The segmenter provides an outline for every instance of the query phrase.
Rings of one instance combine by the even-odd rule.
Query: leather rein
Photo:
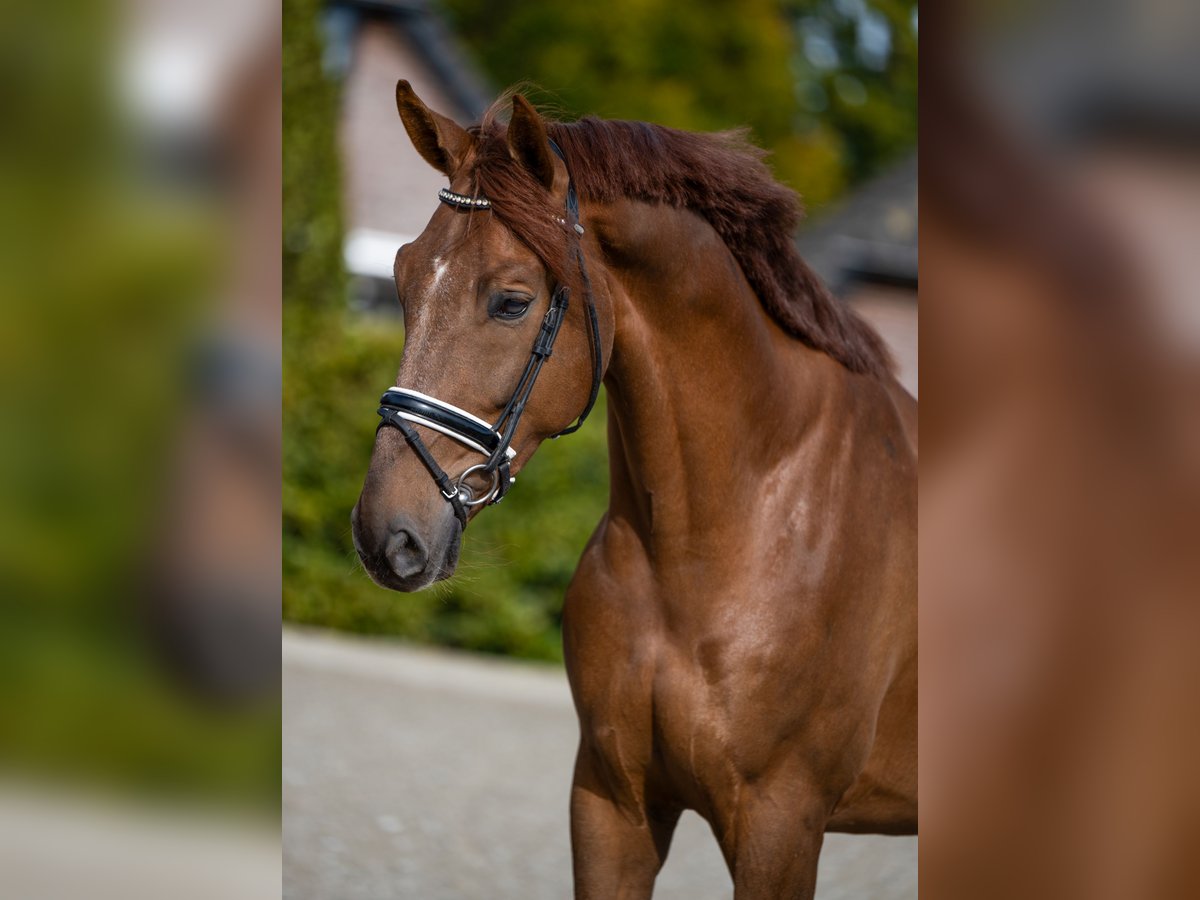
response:
[[[467,525],[468,507],[499,503],[516,480],[509,469],[516,452],[511,446],[518,425],[546,359],[550,357],[569,306],[570,288],[560,283],[554,291],[522,375],[498,419],[492,424],[447,402],[406,388],[390,387],[380,399],[378,429],[389,426],[398,429],[433,478],[444,498],[449,502],[463,530]],[[575,252],[584,292],[586,317],[593,367],[590,395],[578,421],[552,436],[553,439],[580,429],[597,400],[603,369],[602,353],[596,312],[582,247],[578,200],[569,169],[565,219],[558,220],[574,233]],[[448,475],[432,456],[414,425],[428,428],[454,440],[484,457],[485,461],[468,467],[455,478]],[[486,198],[465,196],[443,188],[438,195],[442,203],[461,209],[488,209],[492,203]],[[491,478],[487,491],[476,498],[464,481],[475,473]],[[552,139],[549,146],[566,166],[565,155]]]

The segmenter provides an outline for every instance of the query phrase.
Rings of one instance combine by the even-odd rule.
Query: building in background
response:
[[[393,101],[397,79],[406,78],[429,106],[463,123],[477,121],[494,96],[435,8],[422,0],[336,0],[327,7],[324,22],[326,71],[340,82],[342,104],[339,139],[342,154],[346,232],[344,248],[345,265],[352,279],[352,301],[362,309],[394,307],[393,262],[397,248],[415,238],[424,228],[437,205],[437,192],[445,180],[418,155],[405,133]]]

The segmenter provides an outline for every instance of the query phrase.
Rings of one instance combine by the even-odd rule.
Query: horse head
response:
[[[381,586],[403,591],[419,590],[454,573],[466,522],[483,507],[502,498],[518,472],[544,440],[566,430],[591,408],[602,372],[602,333],[612,334],[611,309],[602,292],[593,298],[574,191],[566,161],[549,137],[545,121],[521,95],[511,97],[511,119],[505,127],[488,114],[481,125],[468,130],[428,108],[402,80],[395,93],[402,123],[419,154],[450,180],[428,224],[416,240],[400,248],[394,262],[395,282],[404,317],[405,343],[395,387],[386,392],[380,406],[381,421],[361,495],[352,513],[354,543],[367,571]]]

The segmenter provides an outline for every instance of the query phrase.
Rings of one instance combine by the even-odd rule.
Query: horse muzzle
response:
[[[353,541],[360,560],[371,579],[382,587],[402,592],[418,591],[453,574],[459,558],[462,530],[453,515],[442,515],[433,523],[422,525],[406,513],[398,513],[372,521],[361,512],[361,499],[351,514]]]

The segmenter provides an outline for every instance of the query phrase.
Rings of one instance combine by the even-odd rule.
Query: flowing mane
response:
[[[792,238],[803,212],[797,193],[775,181],[763,159],[766,153],[748,142],[744,131],[698,134],[646,123],[588,117],[572,123],[547,122],[549,134],[565,153],[580,199],[602,203],[625,198],[689,209],[704,217],[726,243],[767,313],[791,335],[815,349],[826,353],[854,372],[883,376],[892,371],[889,354],[877,333],[831,294],[799,255]],[[494,213],[562,280],[574,280],[568,260],[566,232],[554,220],[561,213],[551,205],[549,196],[511,156],[497,113],[508,108],[507,95],[496,102],[472,132],[478,141],[471,166],[473,189],[491,200]]]

